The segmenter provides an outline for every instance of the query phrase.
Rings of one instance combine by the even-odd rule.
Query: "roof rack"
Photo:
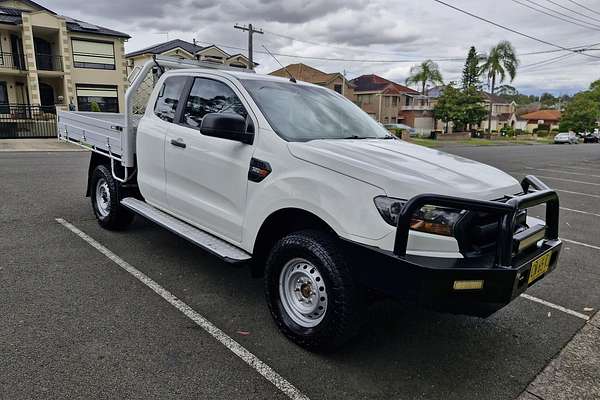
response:
[[[181,59],[173,57],[164,56],[160,55],[156,55],[155,59],[157,63],[172,67],[177,65],[177,68],[199,68],[214,69],[236,71],[249,72],[251,73],[256,71],[248,69],[243,69],[238,67],[234,67],[220,63],[207,61],[193,60]]]

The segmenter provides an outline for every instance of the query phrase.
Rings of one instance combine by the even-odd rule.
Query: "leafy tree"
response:
[[[544,107],[548,107],[553,106],[558,103],[558,99],[553,95],[550,93],[545,92],[547,93],[543,93],[540,97],[540,101]]]
[[[597,122],[600,116],[600,103],[598,100],[600,97],[600,86],[597,85],[593,91],[578,93],[567,105],[565,110],[561,117],[560,127],[560,131],[573,131],[578,132],[593,131],[597,126]]]
[[[462,88],[467,89],[471,87],[475,87],[479,88],[481,86],[481,82],[480,77],[481,73],[479,64],[481,59],[481,57],[477,52],[474,46],[471,46],[463,69],[462,82]]]
[[[411,67],[410,72],[410,76],[406,80],[406,84],[411,85],[421,85],[421,93],[425,96],[426,87],[427,83],[438,84],[443,84],[443,78],[441,73],[437,64],[431,60],[426,60],[420,64]]]
[[[433,112],[436,120],[440,120],[445,123],[445,132],[448,132],[448,128],[449,122],[454,121],[458,112],[458,99],[460,92],[452,85],[447,85],[444,89],[435,106]]]
[[[494,94],[497,78],[501,84],[509,76],[511,83],[516,76],[519,61],[515,50],[511,43],[507,41],[502,41],[491,49],[481,68],[483,75],[484,73],[491,82],[491,93]],[[492,106],[491,101],[489,107],[488,128],[491,132]]]
[[[482,95],[475,87],[471,87],[459,93],[457,105],[458,107],[458,113],[455,121],[466,127],[470,130],[470,127],[474,125],[480,124],[485,117],[487,112],[486,108],[483,103],[484,100]]]
[[[467,126],[469,128],[473,125],[479,124],[485,117],[487,112],[483,102],[483,98],[481,94],[475,87],[471,87],[465,90],[460,90],[451,85],[447,85],[434,108],[434,115],[436,119],[443,121],[446,125],[446,133],[448,129],[449,122],[453,122],[458,127],[463,127]]]
[[[600,80],[596,80],[590,84],[590,90],[593,91],[599,88],[600,88]]]

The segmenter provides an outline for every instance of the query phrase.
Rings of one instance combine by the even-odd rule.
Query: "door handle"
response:
[[[171,145],[182,148],[186,148],[186,145],[181,138],[177,139],[172,139],[170,143],[171,143]]]

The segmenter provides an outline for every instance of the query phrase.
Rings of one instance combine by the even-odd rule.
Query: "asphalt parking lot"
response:
[[[129,230],[117,233],[101,229],[94,220],[88,199],[84,195],[89,154],[84,152],[2,152],[0,161],[0,398],[13,399],[49,398],[212,398],[269,399],[273,398],[354,399],[516,399],[586,323],[585,318],[600,310],[600,206],[600,145],[569,146],[452,147],[447,151],[493,165],[514,175],[535,174],[558,191],[561,198],[561,236],[566,240],[558,269],[526,293],[572,313],[522,297],[488,319],[440,314],[385,300],[372,305],[360,337],[337,354],[317,355],[301,350],[278,333],[263,299],[262,281],[251,278],[248,269],[231,267],[163,229],[138,217]],[[144,274],[222,331],[298,390],[289,396],[259,373],[255,363],[245,361],[112,260],[57,221],[63,218],[104,248]]]

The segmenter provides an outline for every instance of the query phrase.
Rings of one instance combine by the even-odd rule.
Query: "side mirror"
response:
[[[209,113],[204,116],[200,128],[200,132],[207,136],[215,137],[238,141],[247,144],[252,144],[254,139],[254,133],[249,129],[245,118],[238,114],[232,113]]]

